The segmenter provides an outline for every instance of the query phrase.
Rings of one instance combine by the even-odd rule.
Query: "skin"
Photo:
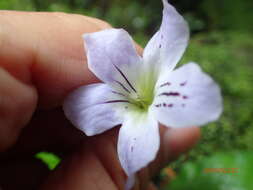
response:
[[[86,57],[83,48],[82,34],[97,31],[112,27],[108,24],[98,19],[78,15],[59,13],[34,13],[7,11],[0,11],[0,113],[0,185],[6,190],[10,189],[73,190],[85,189],[94,190],[106,189],[110,190],[123,189],[126,177],[120,166],[116,150],[118,132],[119,126],[101,135],[88,138],[81,132],[73,127],[65,117],[60,106],[66,95],[72,90],[82,85],[98,82],[99,80],[88,70]],[[155,190],[156,188],[150,180],[161,168],[191,148],[198,141],[200,134],[199,129],[195,127],[184,129],[171,129],[160,126],[161,146],[156,159],[150,165],[139,172],[137,182],[134,189],[140,189]],[[32,156],[38,151],[51,151],[62,157],[63,161],[56,170],[50,173],[46,166]],[[137,46],[138,52],[142,52],[141,48]]]

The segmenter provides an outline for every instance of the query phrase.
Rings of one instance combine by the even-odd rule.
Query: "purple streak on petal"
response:
[[[165,92],[158,95],[159,96],[180,96],[180,93],[176,92]]]
[[[160,86],[160,87],[169,86],[172,84],[169,82],[167,82],[161,85]]]
[[[117,70],[122,76],[126,81],[127,83],[134,92],[137,92],[130,82],[124,74],[117,66],[113,64],[114,66]]]
[[[159,47],[160,48],[163,46],[160,44]]]
[[[126,92],[131,93],[121,82],[115,80],[115,82],[119,84]]]
[[[186,81],[182,83],[180,83],[180,86],[185,86],[187,83],[187,81]]]
[[[122,93],[114,91],[112,91],[112,93],[122,96],[126,97],[126,95]]]
[[[131,103],[127,100],[113,100],[104,102],[102,103]]]

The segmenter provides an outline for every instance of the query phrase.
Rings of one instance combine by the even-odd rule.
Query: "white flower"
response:
[[[122,124],[119,134],[118,147],[118,153],[121,164],[128,177],[127,190],[133,185],[134,179],[134,174],[149,163],[154,159],[159,148],[159,130],[158,123],[162,123],[166,126],[175,127],[182,127],[199,126],[218,119],[222,111],[222,100],[219,87],[215,83],[209,76],[202,72],[198,65],[194,63],[189,63],[177,69],[173,70],[184,52],[188,43],[189,33],[188,25],[183,18],[166,0],[163,0],[164,7],[162,23],[160,29],[152,38],[147,45],[144,51],[143,58],[137,54],[133,41],[127,32],[122,29],[110,29],[95,33],[84,35],[85,46],[88,59],[88,63],[89,69],[105,83],[93,84],[81,87],[70,94],[66,99],[64,103],[64,110],[67,117],[73,124],[89,136],[99,134],[116,126]]]

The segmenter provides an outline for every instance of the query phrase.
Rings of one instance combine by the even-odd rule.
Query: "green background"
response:
[[[253,160],[252,156],[253,144],[253,124],[252,120],[253,112],[253,23],[253,4],[252,0],[173,0],[169,1],[182,13],[190,25],[192,36],[189,47],[180,64],[190,61],[195,61],[220,84],[224,100],[224,112],[219,121],[210,124],[202,128],[202,138],[197,146],[186,156],[184,156],[170,166],[176,171],[177,177],[172,183],[165,187],[160,187],[163,189],[182,190],[180,189],[196,190],[204,188],[208,190],[249,190],[253,189],[252,184],[253,175],[252,171]],[[130,0],[0,0],[0,9],[35,11],[59,11],[82,14],[97,17],[107,21],[114,26],[126,29],[134,38],[139,43],[144,46],[160,25],[161,17],[162,5],[159,0],[140,0],[136,1]],[[206,168],[240,168],[236,175],[231,174],[211,173],[207,174],[202,171]],[[37,157],[47,162],[52,170],[59,160],[51,155],[46,153],[40,153]],[[154,179],[157,184],[164,178],[165,173],[161,172],[159,176]]]

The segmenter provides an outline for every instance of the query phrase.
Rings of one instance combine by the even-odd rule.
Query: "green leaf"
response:
[[[50,170],[51,170],[55,169],[58,164],[60,163],[61,159],[56,155],[52,153],[46,152],[40,152],[36,154],[35,157],[43,162],[47,165]]]

